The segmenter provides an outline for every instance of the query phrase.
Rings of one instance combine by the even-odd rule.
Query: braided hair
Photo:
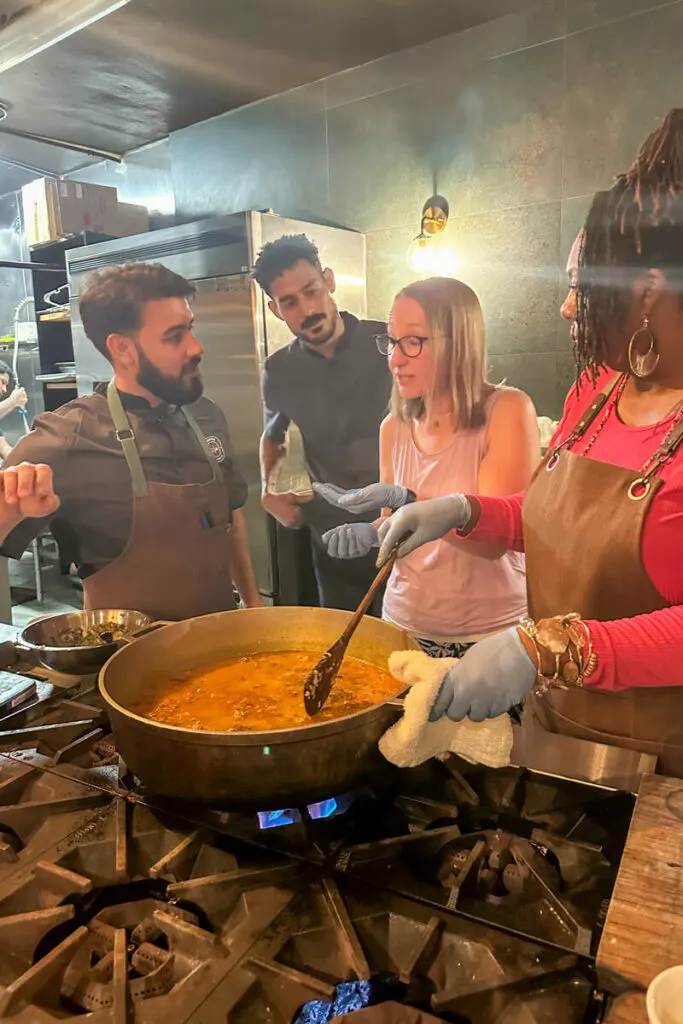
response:
[[[578,374],[588,371],[594,379],[607,358],[606,338],[609,330],[624,327],[629,309],[631,287],[644,270],[657,267],[666,273],[671,287],[683,296],[683,109],[673,109],[668,113],[661,126],[648,137],[629,170],[618,176],[612,188],[595,196],[586,223],[580,261],[580,277],[577,301],[575,356]]]

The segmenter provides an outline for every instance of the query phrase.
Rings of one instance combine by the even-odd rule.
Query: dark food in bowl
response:
[[[124,640],[131,640],[131,632],[123,628],[120,622],[113,620],[101,622],[86,628],[82,627],[68,628],[60,631],[53,642],[54,646],[67,648],[76,647],[87,647],[102,646]]]
[[[320,652],[285,651],[235,657],[165,682],[160,690],[154,691],[131,707],[137,714],[163,724],[194,730],[220,732],[266,731],[289,729],[343,717],[380,703],[396,694],[398,684],[388,671],[354,657],[346,656],[325,708],[312,720],[306,713],[303,702],[303,682],[320,657]]]

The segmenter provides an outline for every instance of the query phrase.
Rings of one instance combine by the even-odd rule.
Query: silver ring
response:
[[[546,471],[551,472],[555,469],[559,461],[559,453],[555,452],[550,458],[546,464]]]

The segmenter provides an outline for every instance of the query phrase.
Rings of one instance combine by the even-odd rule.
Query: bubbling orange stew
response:
[[[205,731],[269,731],[286,729],[338,718],[363,710],[396,694],[401,687],[388,671],[354,657],[346,656],[324,709],[312,719],[305,712],[303,701],[303,683],[320,658],[320,653],[293,651],[286,651],[233,658],[166,683],[162,692],[139,701],[132,709],[141,716],[172,726]]]

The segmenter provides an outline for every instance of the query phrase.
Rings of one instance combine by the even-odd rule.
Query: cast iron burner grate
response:
[[[119,766],[106,724],[90,694],[86,704],[68,700],[52,708],[50,722],[28,722],[19,747],[0,757],[0,1017],[22,1024],[51,1024],[92,1014],[94,1024],[289,1024],[315,1003],[322,1015],[333,1005],[340,984],[390,977],[406,1001],[440,1020],[466,1024],[582,1024],[602,1008],[591,966],[633,807],[633,797],[517,769],[496,772],[464,766],[455,759],[396,774],[393,789],[375,793],[366,789],[298,809],[250,814],[184,805],[149,794]]]

